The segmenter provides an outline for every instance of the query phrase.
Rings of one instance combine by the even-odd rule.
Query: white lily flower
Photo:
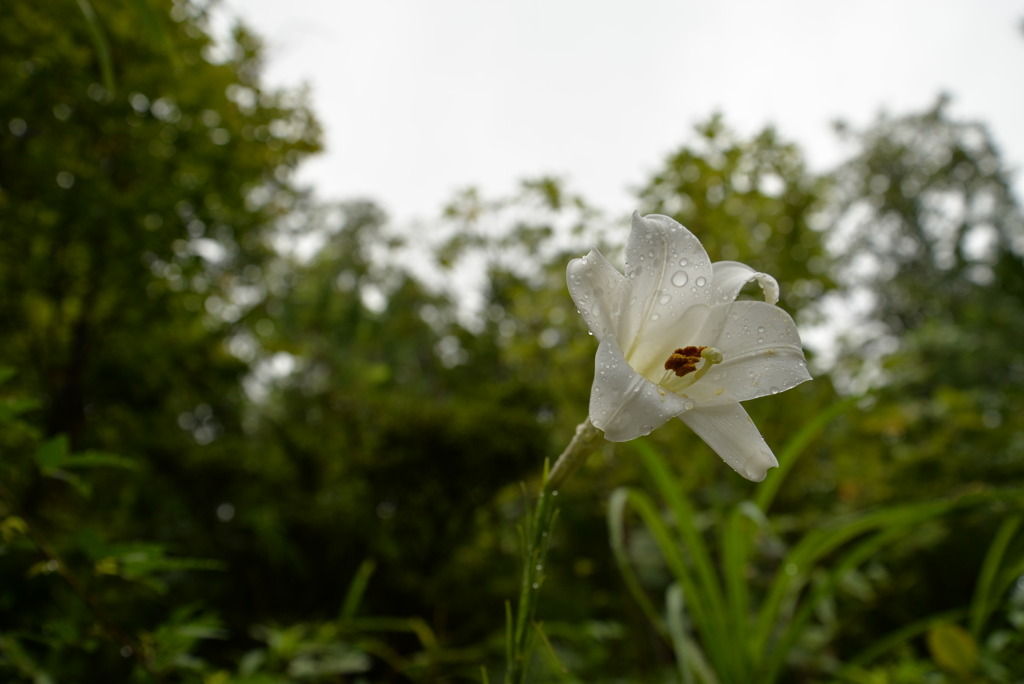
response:
[[[712,264],[703,246],[693,234],[668,216],[634,214],[626,252],[626,274],[619,273],[596,249],[567,265],[567,285],[577,308],[599,342],[589,410],[591,424],[602,430],[609,441],[626,441],[647,434],[673,417],[679,417],[736,471],[749,480],[760,481],[778,461],[739,402],[784,391],[810,379],[794,319],[776,305],[780,291],[775,279],[738,262],[724,261]],[[760,285],[766,301],[735,301],[742,287],[753,279]]]

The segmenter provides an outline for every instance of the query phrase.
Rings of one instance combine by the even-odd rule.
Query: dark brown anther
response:
[[[676,349],[665,362],[664,368],[675,373],[679,378],[697,370],[697,363],[701,361],[701,352],[708,347],[702,346],[686,346],[688,347]]]

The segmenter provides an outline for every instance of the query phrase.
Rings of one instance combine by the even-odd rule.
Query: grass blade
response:
[[[708,664],[706,658],[698,645],[687,636],[684,619],[685,613],[685,599],[683,590],[678,583],[673,583],[666,592],[666,611],[668,627],[681,679],[684,684],[692,684],[694,671],[702,684],[718,684],[718,680]]]
[[[722,568],[729,620],[733,630],[732,639],[734,648],[748,649],[751,644],[748,639],[749,629],[750,602],[749,587],[747,579],[748,556],[754,535],[749,533],[750,525],[740,506],[736,506],[731,512],[726,523],[722,540]],[[737,664],[738,681],[750,681],[750,670],[751,659],[746,652],[742,657],[734,658]]]
[[[779,468],[763,482],[759,484],[753,500],[760,510],[766,512],[770,509],[780,487],[806,448],[821,431],[834,419],[854,406],[861,397],[851,397],[834,403],[803,424],[797,433],[793,435],[778,454]]]
[[[903,530],[910,526],[935,517],[956,505],[956,501],[943,501],[918,503],[879,510],[831,523],[808,534],[793,548],[783,561],[758,615],[753,642],[753,652],[759,656],[781,650],[770,644],[773,631],[781,622],[787,598],[791,604],[821,560],[830,553],[860,536],[879,530]]]
[[[345,595],[339,615],[340,619],[349,619],[354,618],[364,595],[369,581],[375,569],[376,565],[372,559],[366,559],[361,563],[354,576]]]
[[[611,547],[613,555],[629,591],[645,615],[649,623],[655,627],[662,636],[668,639],[669,635],[664,622],[641,586],[638,578],[631,565],[625,543],[624,524],[625,508],[629,500],[629,490],[625,488],[618,488],[612,494],[609,500],[607,519]]]
[[[631,505],[655,541],[668,568],[688,596],[692,623],[716,671],[721,673],[737,667],[732,640],[726,632],[727,616],[708,601],[709,589],[705,586],[703,577],[688,564],[682,552],[682,546],[663,519],[660,511],[649,496],[637,490],[623,489],[624,494],[617,495],[616,507],[624,507],[627,502]],[[648,615],[657,613],[648,599],[640,602]],[[643,593],[634,576],[630,581],[634,595]],[[659,631],[670,640],[671,635],[658,618]],[[616,541],[623,553],[625,548],[620,539]],[[616,521],[621,524],[622,514],[617,512]],[[628,557],[623,560],[628,568]]]
[[[115,89],[115,80],[112,61],[108,42],[99,19],[89,0],[76,0],[79,8],[85,18],[90,38],[93,44],[99,64],[104,87],[109,93],[113,93]]]
[[[955,609],[930,616],[903,626],[881,638],[874,640],[869,647],[853,658],[849,659],[836,674],[836,679],[840,681],[850,681],[852,672],[859,668],[867,666],[890,651],[927,632],[930,627],[938,620],[954,622],[963,618],[968,612],[963,609]]]
[[[1022,515],[1015,515],[1005,520],[998,530],[984,558],[973,600],[970,607],[969,630],[974,639],[980,641],[983,628],[988,617],[994,609],[1002,593],[1002,587],[999,587],[996,580],[1009,544],[1022,523]]]
[[[731,647],[731,626],[727,624],[727,616],[722,588],[708,547],[697,526],[695,514],[686,496],[658,453],[641,439],[631,443],[640,455],[655,486],[672,512],[687,555],[692,561],[695,577],[690,581],[688,571],[683,586],[690,598],[691,612],[696,622],[698,615],[702,618],[700,629],[702,638],[712,660],[720,667],[735,667],[738,659],[734,658]],[[677,579],[684,579],[676,572]],[[699,585],[699,592],[694,590]]]
[[[151,39],[165,54],[176,69],[179,65],[178,56],[172,45],[169,33],[165,23],[153,8],[150,0],[130,0],[136,13]]]

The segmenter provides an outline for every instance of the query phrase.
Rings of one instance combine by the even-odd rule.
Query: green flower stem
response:
[[[520,591],[514,623],[510,611],[508,617],[506,684],[523,684],[526,680],[528,666],[535,642],[533,626],[539,590],[543,580],[544,563],[551,539],[551,530],[557,511],[554,499],[558,492],[541,491],[534,510],[527,515],[525,527],[519,528],[523,563]]]
[[[534,624],[534,618],[539,590],[544,578],[544,563],[550,543],[552,527],[557,516],[556,498],[558,494],[556,487],[577,469],[600,442],[602,433],[587,419],[577,427],[575,435],[548,473],[546,464],[542,488],[533,511],[526,516],[525,525],[519,529],[523,562],[522,581],[514,620],[511,611],[511,606],[507,607],[506,673],[505,684],[522,684],[526,681],[528,665],[539,626]]]
[[[584,422],[577,426],[575,434],[570,443],[558,458],[545,481],[544,486],[544,491],[555,491],[560,484],[575,471],[596,448],[602,439],[603,433],[593,425],[588,417]]]

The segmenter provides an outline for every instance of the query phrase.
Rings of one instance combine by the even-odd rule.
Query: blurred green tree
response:
[[[181,20],[170,29],[182,66],[177,70],[134,29],[132,12],[112,9],[103,15],[124,92],[116,96],[94,80],[93,53],[79,26],[67,26],[54,14],[28,2],[5,4],[3,119],[0,218],[4,227],[2,283],[5,354],[20,370],[21,382],[44,389],[47,431],[68,434],[74,442],[103,440],[96,430],[122,430],[116,415],[123,407],[167,425],[162,411],[137,411],[142,406],[164,406],[175,415],[225,392],[202,394],[200,382],[216,383],[217,367],[232,380],[245,368],[225,355],[222,343],[233,324],[260,293],[261,267],[271,254],[276,221],[304,199],[289,178],[300,160],[318,148],[319,130],[300,95],[265,91],[258,83],[259,48],[253,36],[238,31],[224,59],[211,63],[216,47],[186,3],[174,6]],[[131,420],[141,442],[155,430]],[[164,442],[177,442],[162,428],[155,431]],[[181,373],[184,369],[203,367],[203,373]]]
[[[831,256],[824,246],[822,212],[827,198],[828,180],[808,170],[801,151],[795,144],[782,140],[770,126],[746,140],[730,129],[720,114],[696,126],[694,139],[667,156],[663,165],[638,192],[641,213],[658,213],[671,216],[695,233],[715,260],[738,260],[777,278],[782,289],[782,303],[792,310],[801,311],[835,286],[830,276]]]
[[[836,374],[840,385],[876,385],[860,411],[833,427],[834,448],[818,463],[823,476],[846,505],[860,507],[1018,486],[1024,477],[1024,434],[1019,418],[1024,356],[1017,341],[1024,332],[1024,218],[1010,185],[1010,172],[985,124],[958,120],[950,114],[948,100],[942,97],[928,111],[896,117],[883,116],[863,131],[846,130],[857,152],[835,172],[834,228],[830,246],[840,256],[837,273],[846,297],[848,329]],[[1016,508],[996,506],[944,523],[923,526],[911,541],[875,560],[874,580],[861,583],[861,598],[844,604],[848,616],[840,643],[850,647],[942,609],[964,608],[974,591],[985,551],[1001,521]],[[1008,611],[996,623],[997,630],[1006,626]]]
[[[434,627],[446,637],[449,628],[461,639],[490,627],[513,580],[512,575],[492,576],[494,557],[474,549],[481,515],[493,520],[487,510],[498,491],[534,471],[545,455],[548,427],[537,418],[548,387],[516,372],[501,356],[490,335],[473,335],[458,322],[454,302],[430,292],[395,264],[386,251],[403,247],[385,233],[385,217],[373,204],[351,202],[324,212],[324,245],[307,261],[297,260],[285,269],[287,276],[251,317],[255,337],[268,358],[289,359],[289,372],[267,377],[253,410],[258,419],[254,440],[272,447],[250,462],[261,488],[249,481],[236,493],[243,524],[247,511],[276,516],[289,561],[280,571],[309,588],[276,594],[277,610],[322,612],[339,606],[344,588],[331,579],[352,573],[366,557],[378,563],[374,581],[381,590],[367,596],[366,609],[388,615],[435,614]],[[263,568],[238,564],[242,575],[259,574]],[[417,257],[430,262],[430,252],[416,244]],[[495,612],[479,611],[485,596]],[[473,595],[457,589],[464,585],[477,587]],[[276,496],[279,506],[266,505]]]
[[[83,592],[123,621],[128,631],[152,628],[164,608],[116,585],[102,559],[117,557],[115,546],[143,539],[181,551],[211,554],[222,495],[216,476],[241,448],[242,380],[250,369],[232,346],[240,320],[264,295],[264,271],[273,254],[280,221],[308,200],[291,178],[297,163],[319,149],[320,132],[301,92],[273,91],[261,86],[259,41],[240,28],[220,45],[209,35],[202,6],[186,2],[159,2],[157,11],[176,59],[139,30],[137,8],[109,3],[98,14],[116,75],[117,92],[100,83],[99,55],[89,37],[92,23],[65,20],[79,9],[69,0],[47,6],[21,0],[0,6],[0,262],[0,362],[17,369],[11,391],[36,399],[30,425],[44,445],[33,460],[33,442],[6,430],[2,436],[7,513],[23,517],[82,572]],[[71,653],[96,650],[92,633],[37,634],[39,625],[88,625],[93,619],[87,605],[68,600],[57,581],[25,576],[22,564],[3,564],[5,595],[5,629],[25,629],[60,646],[49,655],[68,679],[86,676],[74,667],[89,662],[113,679],[126,662],[114,648],[76,659]],[[45,468],[82,450],[121,453],[137,465],[130,478],[122,470],[96,474],[91,503]],[[184,603],[202,593],[194,586],[176,597]]]
[[[860,152],[836,173],[838,204],[836,248],[842,254],[841,275],[850,291],[866,293],[868,321],[859,327],[863,334],[847,338],[846,373],[875,369],[875,378],[884,387],[862,429],[881,437],[887,456],[878,461],[893,469],[891,495],[902,496],[902,481],[913,480],[919,490],[948,491],[982,482],[996,485],[1024,478],[1024,432],[1015,417],[1024,398],[1024,354],[1014,341],[1024,334],[1024,216],[1010,186],[1010,174],[989,131],[982,123],[957,121],[950,116],[945,97],[927,112],[895,118],[883,117],[865,131],[852,133]]]

